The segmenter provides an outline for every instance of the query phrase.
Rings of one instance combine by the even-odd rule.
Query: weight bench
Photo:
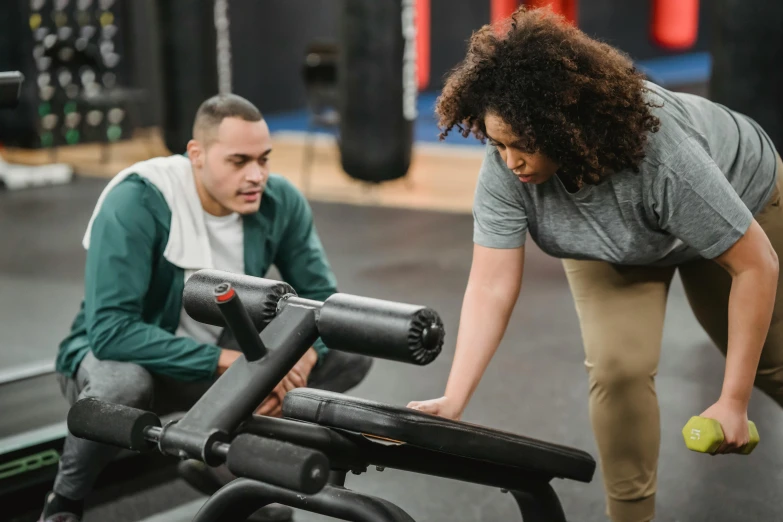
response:
[[[73,435],[138,451],[154,449],[181,458],[196,458],[212,466],[224,463],[238,477],[213,495],[194,518],[193,522],[244,521],[264,505],[275,502],[343,520],[405,522],[414,521],[403,509],[383,499],[345,489],[346,473],[362,474],[370,466],[392,468],[500,488],[513,494],[525,522],[566,522],[565,514],[550,483],[554,478],[591,482],[596,466],[594,459],[584,451],[459,421],[449,420],[409,409],[309,388],[294,389],[285,396],[282,419],[253,415],[253,411],[319,336],[331,348],[422,365],[430,363],[440,352],[443,342],[443,323],[432,309],[336,293],[322,303],[299,298],[287,284],[269,280],[205,269],[191,277],[185,287],[185,310],[198,321],[230,327],[244,353],[182,419],[163,425],[152,413],[90,399],[77,402],[69,412],[68,425]]]

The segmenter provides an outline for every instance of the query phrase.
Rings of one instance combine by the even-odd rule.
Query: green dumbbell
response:
[[[687,422],[682,431],[686,447],[693,451],[704,453],[714,454],[724,441],[724,434],[721,425],[717,420],[696,416],[694,416]],[[750,441],[737,452],[743,455],[747,455],[751,453],[759,443],[759,434],[755,425],[752,421],[749,421]]]

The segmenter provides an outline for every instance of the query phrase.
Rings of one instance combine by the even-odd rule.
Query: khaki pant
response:
[[[614,522],[648,522],[654,515],[660,431],[659,410],[654,382],[659,360],[667,295],[675,270],[679,272],[689,302],[698,321],[724,356],[727,350],[728,301],[731,283],[731,276],[714,261],[701,259],[675,267],[629,267],[613,265],[605,262],[565,260],[564,264],[580,322],[589,377],[589,412],[597,443],[607,499],[607,514]],[[755,385],[783,406],[783,274],[779,280],[771,326],[762,352]],[[776,189],[766,206],[756,217],[779,256],[783,259],[783,209],[781,205],[781,175]],[[783,174],[783,164],[779,160],[778,172]]]

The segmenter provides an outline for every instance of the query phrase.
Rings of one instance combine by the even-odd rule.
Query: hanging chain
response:
[[[232,89],[231,60],[231,50],[228,11],[228,0],[215,0],[214,5],[214,16],[216,31],[217,51],[218,85],[220,94],[231,93]]]

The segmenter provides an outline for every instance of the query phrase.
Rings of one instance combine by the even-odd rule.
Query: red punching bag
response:
[[[529,9],[544,8],[549,8],[556,14],[563,16],[568,23],[575,25],[577,16],[577,0],[526,0],[525,4]]]
[[[510,16],[518,7],[518,0],[491,0],[490,5],[490,22],[494,25]],[[498,30],[500,30],[500,25],[498,25]]]
[[[415,0],[416,4],[416,22],[417,84],[419,90],[423,91],[429,83],[430,65],[430,0]]]
[[[699,8],[699,0],[653,0],[652,5],[651,28],[651,38],[656,45],[669,50],[684,50],[693,46],[697,38],[698,32]]]
[[[549,8],[556,14],[563,16],[569,24],[576,25],[578,0],[524,0],[524,5],[530,9],[545,8]],[[510,16],[517,8],[519,3],[518,0],[491,0],[491,23],[494,24]]]
[[[562,0],[525,0],[524,4],[530,9],[546,8],[547,7],[557,14],[562,14]]]
[[[562,12],[567,21],[573,25],[577,25],[578,11],[578,0],[561,0]]]

